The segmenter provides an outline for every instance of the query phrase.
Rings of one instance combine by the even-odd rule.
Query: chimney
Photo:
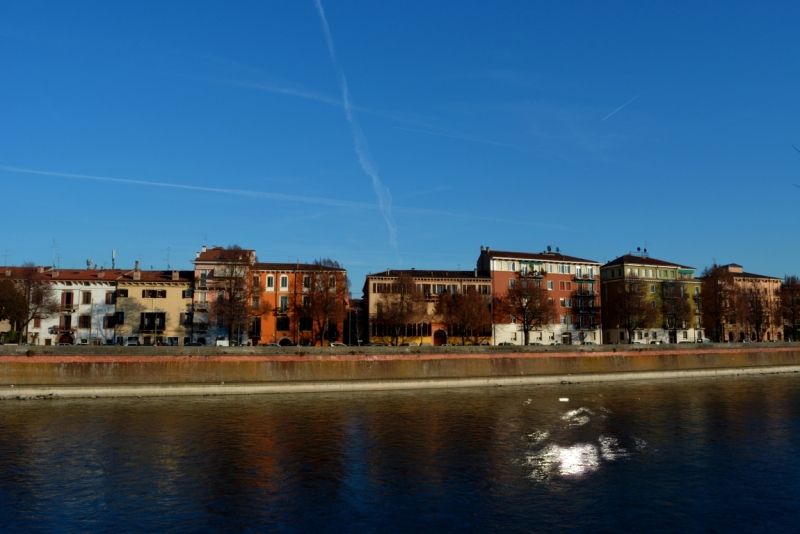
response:
[[[55,268],[52,272],[53,279],[54,278],[56,278],[60,276],[60,271],[56,269]]]
[[[478,275],[478,270],[476,267],[474,270],[474,277],[477,277]]]
[[[5,276],[7,277],[11,277],[11,269],[6,269],[5,272]]]
[[[200,255],[200,252],[196,252],[196,259],[199,259]]]
[[[204,244],[201,249],[201,250],[203,253],[207,251],[207,248]]]
[[[98,278],[102,279],[103,278],[105,277],[105,270],[101,269],[98,273]]]
[[[175,270],[173,270],[172,273],[172,279],[173,281],[177,281],[179,278],[179,271]]]
[[[139,261],[135,261],[135,266],[133,274],[133,279],[136,280],[140,280],[141,278],[141,272],[139,269]]]
[[[481,252],[484,252],[484,246],[481,246],[480,248]]]
[[[44,272],[44,267],[42,266],[38,266],[37,269],[37,273],[41,274],[42,273]]]

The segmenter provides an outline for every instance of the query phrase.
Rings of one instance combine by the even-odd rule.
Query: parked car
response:
[[[140,344],[138,337],[128,337],[126,341],[124,343],[125,346],[141,346],[141,342]]]
[[[497,344],[499,345],[497,346],[514,346],[514,343],[508,342],[502,342]]]
[[[335,342],[329,344],[329,346],[334,347],[347,347],[347,345],[343,343]]]

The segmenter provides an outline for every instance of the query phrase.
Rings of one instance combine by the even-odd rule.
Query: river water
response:
[[[800,524],[800,374],[672,381],[348,394],[318,394],[227,397],[0,401],[0,532],[215,532],[219,530],[297,532],[464,532],[675,532],[776,532],[797,531]]]

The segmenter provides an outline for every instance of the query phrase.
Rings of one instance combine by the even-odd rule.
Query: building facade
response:
[[[603,301],[606,305],[603,337],[606,343],[614,344],[635,343],[649,344],[656,343],[697,342],[704,338],[699,302],[701,287],[700,280],[695,277],[695,268],[649,257],[646,253],[640,254],[628,254],[618,257],[600,268]],[[612,313],[615,298],[626,291],[638,293],[638,298],[652,308],[652,314],[638,313],[647,317],[633,333],[629,334],[619,313]],[[630,334],[634,339],[627,339]]]
[[[391,270],[367,275],[363,290],[366,325],[369,342],[373,344],[389,345],[395,342],[412,345],[429,345],[436,346],[461,343],[461,338],[455,339],[456,335],[460,335],[453,326],[444,322],[436,313],[436,304],[445,292],[455,295],[462,295],[467,292],[473,291],[485,298],[488,308],[491,299],[492,291],[491,278],[477,271],[410,270]],[[396,319],[389,319],[383,312],[383,307],[400,298],[398,283],[405,276],[412,282],[418,298],[422,301],[421,313],[411,315],[412,319],[403,324],[396,324]],[[476,332],[470,334],[471,342],[488,343],[491,339],[491,330]]]
[[[547,289],[556,310],[550,324],[535,328],[527,342],[544,345],[567,344],[602,343],[599,262],[565,255],[547,250],[541,253],[495,251],[482,246],[477,265],[478,271],[490,277],[494,297],[504,297],[510,289],[521,283],[532,283]],[[494,312],[492,344],[508,343],[516,345],[525,344],[522,328],[513,317]]]
[[[732,276],[736,295],[733,304],[735,311],[730,315],[735,322],[725,324],[723,339],[730,341],[778,341],[783,339],[783,321],[780,309],[780,290],[782,279],[743,271],[743,266],[736,264],[729,264],[723,266]]]

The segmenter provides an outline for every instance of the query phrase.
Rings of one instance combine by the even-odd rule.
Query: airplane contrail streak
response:
[[[47,176],[142,186],[147,186],[206,192],[250,197],[255,198],[263,198],[352,209],[381,210],[380,206],[374,204],[327,198],[301,196],[250,190],[218,188],[170,183],[99,176],[49,171],[45,171],[0,165],[0,171]],[[513,221],[471,214],[407,207],[394,207],[395,212],[413,215],[434,215],[472,220],[480,220],[513,224],[518,225],[566,229],[563,226],[528,222]]]
[[[613,111],[601,120],[601,122],[604,121],[637,99],[641,94],[641,93],[632,98],[621,106]]]
[[[354,148],[363,171],[372,179],[373,188],[378,198],[380,209],[389,230],[389,240],[397,255],[397,227],[392,214],[392,197],[390,191],[380,180],[369,150],[367,141],[355,116],[345,75],[343,69],[339,66],[329,26],[320,0],[315,0],[316,7],[320,17],[329,53],[334,67],[338,73],[344,109],[347,120],[350,125],[354,144]]]

